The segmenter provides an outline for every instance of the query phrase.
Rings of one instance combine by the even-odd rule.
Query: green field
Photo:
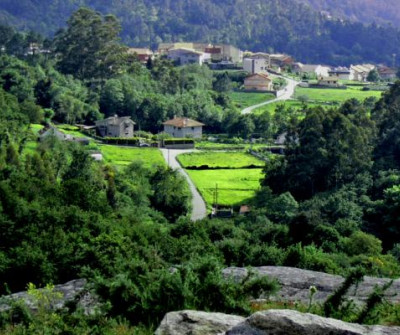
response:
[[[328,89],[312,88],[308,88],[296,87],[295,98],[297,98],[300,96],[307,96],[309,100],[314,101],[331,102],[335,101],[340,103],[352,98],[355,98],[362,101],[369,97],[375,97],[378,99],[381,97],[382,93],[381,91],[363,91],[358,87],[350,87],[346,90],[342,89]]]
[[[249,200],[253,197],[256,191],[260,186],[260,180],[262,177],[262,169],[232,169],[228,170],[186,170],[192,180],[207,203],[208,208],[210,208],[213,202],[216,185],[218,185],[218,203],[221,205],[235,205],[248,204]]]
[[[118,167],[122,167],[126,166],[135,161],[142,161],[146,167],[150,167],[154,165],[165,165],[165,161],[160,151],[156,148],[145,148],[125,147],[110,145],[98,145],[99,150],[102,152],[105,161],[110,163]]]
[[[303,103],[297,100],[287,100],[285,101],[275,102],[261,107],[254,110],[253,113],[256,114],[261,114],[267,111],[273,115],[275,111],[278,106],[283,105],[287,108],[291,107],[292,108],[297,111],[298,110],[302,110],[306,105],[306,108],[317,107],[317,106],[328,107],[334,106],[337,105],[333,102],[330,103],[332,104],[318,103],[314,103],[306,102],[308,103]]]
[[[194,153],[182,154],[178,156],[178,160],[183,167],[194,166],[198,167],[203,165],[207,165],[211,168],[215,167],[234,168],[239,168],[246,167],[252,165],[263,167],[265,164],[264,162],[251,155],[244,152],[200,152],[198,153]]]
[[[270,100],[274,99],[276,97],[272,94],[266,93],[241,92],[234,91],[229,94],[230,97],[237,108],[242,109]]]
[[[58,125],[56,126],[59,130],[65,134],[73,136],[79,138],[84,138],[88,137],[86,136],[80,132],[78,127],[72,125],[62,124],[63,125]]]

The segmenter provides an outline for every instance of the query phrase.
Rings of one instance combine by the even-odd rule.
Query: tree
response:
[[[374,70],[370,71],[367,77],[367,81],[373,82],[377,82],[381,79],[379,74],[377,70],[378,69],[372,69]]]
[[[114,16],[110,15],[103,16],[99,13],[87,8],[81,8],[73,14],[68,21],[68,26],[66,30],[62,31],[56,36],[55,43],[55,51],[60,54],[58,66],[62,73],[71,74],[80,79],[103,79],[119,72],[124,64],[124,59],[126,55],[126,48],[118,44],[118,35],[120,31],[120,24]]]

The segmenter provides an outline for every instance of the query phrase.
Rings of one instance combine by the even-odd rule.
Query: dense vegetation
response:
[[[163,59],[143,65],[124,56],[124,48],[118,43],[114,19],[82,8],[69,21],[67,30],[60,32],[50,44],[58,46],[59,54],[25,54],[26,43],[41,39],[38,35],[16,33],[9,29],[0,64],[0,294],[26,289],[28,281],[40,286],[80,278],[87,278],[93,290],[97,292],[101,306],[97,314],[85,317],[76,306],[57,313],[42,313],[32,316],[20,306],[0,315],[0,333],[84,333],[103,334],[144,329],[149,332],[168,311],[188,308],[244,314],[250,313],[249,298],[258,296],[261,291],[273,292],[277,285],[267,279],[250,277],[240,284],[223,278],[221,269],[228,266],[286,265],[344,275],[359,267],[368,275],[395,277],[400,275],[399,185],[400,175],[400,83],[395,84],[376,104],[374,98],[365,101],[349,100],[339,108],[302,108],[298,111],[279,105],[275,113],[241,116],[226,93],[216,82],[220,79],[205,67],[191,66],[176,68]],[[115,113],[131,116],[142,130],[157,132],[165,118],[183,114],[204,121],[214,133],[223,131],[232,142],[234,136],[247,137],[255,131],[267,140],[286,130],[288,143],[285,155],[269,161],[263,171],[252,169],[263,178],[261,187],[251,201],[252,211],[247,215],[226,220],[208,219],[194,223],[189,220],[190,194],[182,176],[164,166],[135,163],[116,169],[106,162],[96,162],[89,157],[90,148],[49,138],[27,151],[28,144],[38,138],[32,123],[61,122],[90,122]],[[93,41],[75,58],[69,51],[80,46],[79,34],[85,35],[92,31]],[[245,181],[249,174],[246,170],[241,177]],[[113,150],[107,153],[112,158]]]
[[[112,1],[92,0],[66,1],[44,0],[40,1],[24,0],[17,1],[3,0],[0,4],[0,21],[21,28],[40,32],[46,36],[52,35],[65,25],[66,19],[80,6],[87,6],[103,13],[113,13],[123,21],[122,38],[128,45],[156,47],[159,42],[184,41],[198,41],[218,43],[231,43],[245,50],[287,52],[303,62],[317,62],[327,64],[339,64],[346,65],[363,61],[392,64],[392,55],[397,54],[400,58],[399,41],[399,31],[391,27],[365,26],[361,23],[353,23],[337,20],[329,20],[309,7],[294,0],[253,0],[249,1],[181,0],[144,0]],[[387,13],[396,14],[397,10],[386,10]],[[359,10],[366,14],[359,5]]]
[[[373,23],[386,25],[391,24],[395,26],[399,26],[399,18],[400,20],[399,11],[400,9],[399,2],[395,0],[387,0],[383,1],[377,0],[304,0],[297,0],[300,2],[310,4],[315,9],[321,11],[327,11],[331,16],[350,19],[354,21]]]

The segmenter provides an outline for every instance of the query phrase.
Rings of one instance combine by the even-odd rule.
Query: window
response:
[[[190,128],[193,130],[196,128],[192,127]]]

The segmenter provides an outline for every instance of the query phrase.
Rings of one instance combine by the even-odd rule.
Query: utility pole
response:
[[[395,68],[396,66],[396,58],[397,54],[394,53],[392,56],[393,56],[393,60],[392,67]]]

